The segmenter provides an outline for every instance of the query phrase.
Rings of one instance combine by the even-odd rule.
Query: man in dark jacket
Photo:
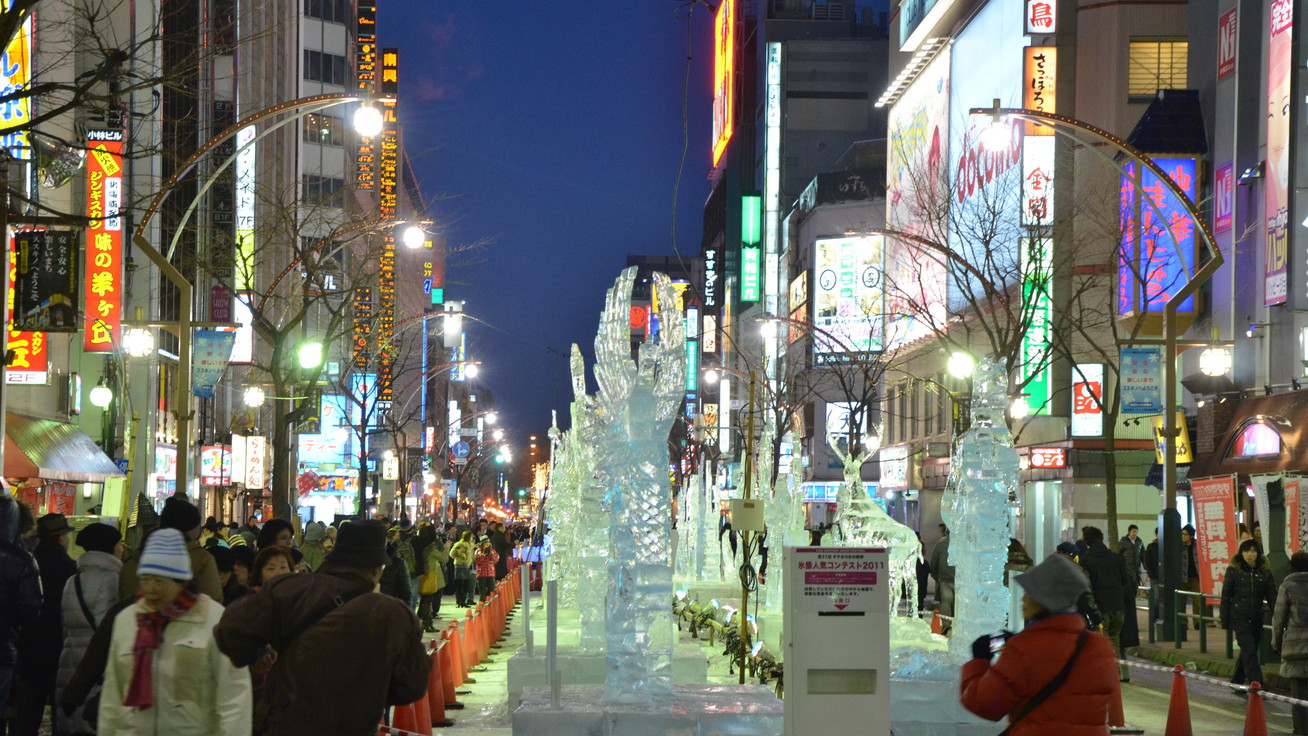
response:
[[[38,568],[35,559],[19,542],[19,502],[12,497],[0,495],[0,721],[7,705],[17,656],[17,641],[20,628],[28,626],[36,620],[42,609],[42,592]]]
[[[932,551],[930,563],[931,573],[936,579],[936,607],[943,616],[954,616],[954,596],[955,566],[949,561],[949,533],[945,527],[944,535],[936,544]]]
[[[374,592],[387,561],[385,526],[375,522],[350,522],[341,528],[336,545],[316,574],[278,576],[259,591],[227,609],[213,633],[220,650],[238,666],[247,666],[261,657],[268,645],[279,653],[254,716],[255,731],[268,736],[305,736],[330,733],[346,736],[373,736],[386,706],[411,703],[426,694],[431,662],[424,649],[419,619],[403,603]]]
[[[490,539],[492,548],[498,553],[499,557],[495,565],[495,579],[500,580],[508,575],[508,560],[512,553],[514,545],[506,533],[503,522],[494,522],[491,526]]]
[[[1126,591],[1130,588],[1132,580],[1122,556],[1105,547],[1103,531],[1093,526],[1082,527],[1082,539],[1086,545],[1086,551],[1078,560],[1090,580],[1093,597],[1102,617],[1102,632],[1113,642],[1114,650],[1121,656],[1120,637],[1126,613],[1125,608]],[[1130,676],[1123,666],[1120,677],[1126,679]]]
[[[63,514],[51,513],[43,516],[37,522],[38,543],[33,554],[39,570],[42,589],[45,593],[40,613],[34,622],[23,628],[19,646],[15,688],[13,700],[17,711],[12,733],[16,736],[38,736],[45,708],[54,704],[59,657],[63,644],[62,615],[62,592],[68,579],[78,572],[76,563],[68,554],[72,529]]]

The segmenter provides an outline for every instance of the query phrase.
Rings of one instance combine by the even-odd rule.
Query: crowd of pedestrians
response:
[[[183,496],[168,497],[159,512],[142,505],[126,544],[117,526],[95,522],[75,531],[63,514],[36,517],[12,496],[0,496],[0,736],[36,736],[44,729],[59,736],[99,734],[240,735],[373,734],[387,706],[410,703],[426,693],[431,662],[423,644],[423,632],[435,632],[443,595],[451,595],[458,606],[471,605],[509,571],[507,562],[527,531],[481,520],[470,526],[407,519],[295,524],[291,519],[249,520],[243,525],[201,519],[200,511]]]

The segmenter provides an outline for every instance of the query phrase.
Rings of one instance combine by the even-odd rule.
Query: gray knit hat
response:
[[[1028,571],[1017,576],[1016,581],[1030,597],[1053,613],[1064,613],[1076,611],[1077,601],[1082,594],[1089,590],[1089,580],[1079,566],[1063,555],[1053,554]]]

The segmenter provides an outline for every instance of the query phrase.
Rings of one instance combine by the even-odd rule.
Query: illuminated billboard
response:
[[[239,130],[236,137],[237,155],[234,163],[236,186],[235,219],[236,252],[234,286],[239,291],[254,289],[255,252],[255,188],[256,146],[253,142],[257,133],[256,127],[252,125]]]
[[[1120,216],[1122,244],[1118,275],[1118,314],[1123,316],[1162,311],[1173,294],[1187,283],[1195,262],[1196,226],[1184,203],[1148,169],[1141,169],[1138,192],[1135,183],[1135,163],[1124,161],[1120,184]],[[1193,158],[1151,158],[1192,202],[1197,194],[1197,161]],[[1192,293],[1179,304],[1179,312],[1194,312],[1196,299]]]
[[[32,33],[33,15],[29,12],[5,49],[0,67],[0,86],[7,95],[29,87],[32,77]],[[16,161],[31,159],[26,132],[5,132],[10,128],[31,125],[31,97],[21,96],[0,105],[0,143]],[[8,9],[10,2],[4,2],[3,7]]]
[[[6,318],[4,328],[8,330],[6,347],[12,352],[10,364],[5,373],[5,384],[45,385],[48,381],[49,358],[47,337],[46,333],[20,331],[12,329],[12,317],[15,306],[15,281],[18,263],[16,238],[11,236],[9,240],[9,255],[6,282],[4,314]]]
[[[383,103],[383,128],[381,143],[378,192],[381,218],[386,221],[396,218],[398,191],[398,124],[395,98],[398,94],[398,50],[386,47],[382,52],[380,91],[382,95],[393,99]],[[376,340],[379,399],[384,402],[392,401],[396,350],[393,344],[396,306],[395,275],[396,242],[394,228],[388,228],[384,234],[378,281],[377,325]]]
[[[735,58],[736,0],[721,0],[716,15],[714,27],[714,83],[712,164],[717,166],[733,133]]]
[[[1050,292],[1050,284],[1053,268],[1052,253],[1053,241],[1046,238],[1022,238],[1019,257],[1023,282],[1022,299],[1022,313],[1028,322],[1022,336],[1020,361],[1018,367],[1018,381],[1023,387],[1030,415],[1048,415],[1053,390],[1050,379],[1049,352],[1052,341],[1053,304]]]
[[[813,247],[814,259],[813,271],[815,279],[812,316],[814,325],[815,355],[819,358],[881,351],[884,345],[884,239],[880,234],[817,239]]]
[[[1289,0],[1271,0],[1268,49],[1267,148],[1267,166],[1264,205],[1264,219],[1266,232],[1264,260],[1264,306],[1286,303],[1288,295],[1288,247],[1289,243],[1288,210],[1290,166],[1292,161],[1289,142],[1291,138],[1290,114],[1291,104],[1293,1]],[[1193,194],[1187,191],[1193,201]]]
[[[762,274],[760,240],[761,236],[760,229],[762,222],[762,196],[758,193],[748,193],[742,196],[741,213],[741,247],[740,266],[741,300],[752,302],[760,300]]]
[[[355,50],[356,67],[355,72],[355,89],[364,99],[374,97],[377,66],[376,24],[376,0],[358,0],[356,17]],[[374,138],[357,136],[355,148],[355,190],[361,192],[373,191],[376,186],[377,142]]]
[[[85,324],[83,350],[87,352],[109,352],[116,348],[120,336],[123,305],[123,219],[120,214],[123,204],[123,176],[122,155],[124,148],[124,137],[122,131],[90,131],[87,135],[89,149],[87,159],[86,213],[89,221],[86,228],[85,293]]]

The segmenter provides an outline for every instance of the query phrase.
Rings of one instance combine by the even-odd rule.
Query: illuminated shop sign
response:
[[[87,352],[106,352],[114,350],[120,337],[123,305],[123,218],[120,213],[123,205],[123,179],[122,156],[124,148],[124,137],[122,131],[90,131],[88,136],[86,211],[89,222],[86,229],[85,294],[85,326],[83,350]]]
[[[16,288],[15,283],[18,263],[16,237],[10,237],[8,242],[9,254],[6,282],[4,315],[6,319],[3,327],[8,330],[6,346],[12,352],[11,361],[5,373],[5,384],[45,385],[48,381],[49,360],[47,334],[43,332],[14,331],[12,319],[15,307]]]
[[[398,184],[398,124],[395,98],[398,94],[398,49],[384,48],[382,52],[380,94],[392,100],[383,103],[384,126],[381,141],[379,191],[380,213],[383,220],[393,220],[397,212]],[[383,237],[383,249],[379,266],[377,316],[378,384],[380,401],[389,402],[393,399],[394,361],[396,350],[393,344],[395,320],[395,274],[396,242],[394,228],[388,228]]]
[[[375,87],[377,63],[376,28],[376,0],[357,0],[356,38],[356,77],[355,90],[366,98],[373,96]],[[356,173],[355,190],[362,192],[373,191],[376,186],[377,142],[374,138],[357,136],[355,151]]]
[[[1265,249],[1264,258],[1264,306],[1286,303],[1288,297],[1289,193],[1291,127],[1290,123],[1293,40],[1293,22],[1294,4],[1292,0],[1271,0],[1268,48],[1267,117],[1266,139],[1267,144],[1264,198]],[[1192,201],[1195,195],[1187,191]]]
[[[1022,238],[1020,242],[1020,265],[1023,281],[1023,313],[1029,321],[1023,336],[1018,381],[1025,384],[1023,388],[1031,415],[1048,415],[1048,404],[1052,394],[1049,365],[1049,346],[1052,342],[1053,303],[1050,293],[1050,285],[1052,270],[1052,240],[1044,238]]]
[[[818,356],[844,355],[880,351],[883,347],[884,272],[883,267],[884,239],[879,235],[817,239],[813,247],[815,281],[813,312],[815,351]]]
[[[1030,35],[1054,35],[1057,31],[1057,5],[1055,0],[1025,0],[1025,34]]]
[[[1188,280],[1194,264],[1196,239],[1194,223],[1185,206],[1149,169],[1141,169],[1139,192],[1135,187],[1135,162],[1123,162],[1124,173],[1120,179],[1120,217],[1123,245],[1118,277],[1118,314],[1124,316],[1147,312],[1162,312],[1168,301]],[[1153,158],[1155,162],[1192,202],[1197,192],[1196,158]],[[1179,312],[1194,312],[1196,299],[1191,294],[1179,304]]]
[[[1066,468],[1068,451],[1065,447],[1031,447],[1029,457],[1031,469],[1061,469]]]
[[[772,297],[779,288],[779,265],[777,257],[780,251],[780,195],[782,138],[781,133],[781,116],[782,45],[773,41],[767,45],[765,88],[766,92],[765,113],[764,190],[763,248],[768,257],[768,295]]]
[[[1104,395],[1103,386],[1104,366],[1099,363],[1077,363],[1072,374],[1072,400],[1071,433],[1072,437],[1097,437],[1103,435],[1103,403]]]
[[[747,194],[742,197],[741,252],[741,300],[750,302],[759,301],[761,288],[761,250],[758,246],[760,238],[760,228],[762,217],[762,197],[758,194]]]
[[[717,166],[733,133],[735,58],[735,29],[737,24],[736,13],[737,0],[721,0],[717,10],[714,26],[714,83],[712,164]]]
[[[29,12],[24,21],[9,42],[0,61],[0,93],[11,94],[29,88],[32,76],[32,39],[33,17]],[[31,125],[31,97],[25,95],[0,104],[0,146],[8,150],[12,158],[19,160],[27,160],[31,158],[26,132],[5,132],[7,128]],[[7,10],[11,3],[6,1],[0,4]]]
[[[252,125],[241,129],[236,136],[237,155],[235,163],[236,194],[235,217],[236,252],[234,286],[239,291],[254,289],[255,252],[255,197],[256,175],[256,147],[253,143],[257,133],[256,127]]]

